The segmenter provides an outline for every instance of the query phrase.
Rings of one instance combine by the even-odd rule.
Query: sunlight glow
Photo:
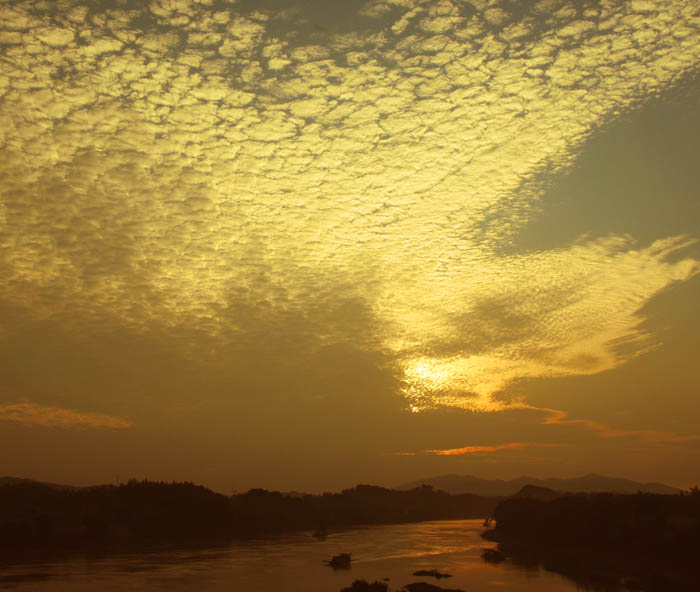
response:
[[[614,345],[640,337],[641,309],[656,293],[699,272],[699,261],[679,255],[693,240],[670,236],[642,246],[626,235],[585,236],[551,251],[509,253],[514,235],[531,220],[542,192],[542,173],[557,174],[572,166],[584,143],[614,115],[628,111],[696,67],[700,38],[692,1],[602,2],[592,11],[561,10],[549,16],[547,36],[536,28],[536,16],[493,23],[481,9],[465,12],[452,2],[397,3],[396,12],[378,13],[371,27],[348,34],[319,31],[317,44],[298,41],[292,16],[215,10],[202,2],[183,7],[152,1],[148,18],[137,18],[126,6],[91,16],[87,29],[81,12],[20,0],[5,11],[7,48],[0,72],[0,141],[5,147],[0,165],[0,252],[4,253],[0,298],[40,319],[56,317],[72,331],[82,332],[85,318],[109,318],[122,327],[144,334],[177,324],[193,337],[178,344],[184,356],[207,357],[219,341],[251,348],[273,333],[286,343],[304,336],[309,349],[330,343],[348,343],[359,350],[383,353],[404,372],[403,392],[412,411],[448,404],[482,412],[500,410],[492,395],[519,378],[599,373],[622,364],[635,353],[619,354]],[[202,348],[201,334],[213,341]],[[349,311],[339,322],[338,308]]]

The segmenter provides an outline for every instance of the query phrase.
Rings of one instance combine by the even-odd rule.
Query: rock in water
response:
[[[446,589],[432,584],[421,582],[411,583],[407,585],[402,589],[406,592],[464,592],[463,590],[457,589]]]
[[[334,569],[349,569],[351,566],[351,553],[343,553],[334,556],[326,563]]]
[[[367,581],[363,580],[355,580],[351,587],[342,588],[341,592],[388,592],[388,587],[385,583],[376,581],[372,583],[368,583]]]
[[[451,574],[446,573],[442,573],[435,569],[430,570],[420,570],[413,573],[414,576],[427,576],[434,577],[438,579],[452,577]]]

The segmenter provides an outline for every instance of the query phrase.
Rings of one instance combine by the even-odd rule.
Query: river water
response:
[[[525,569],[507,561],[497,565],[485,563],[480,556],[480,548],[494,546],[479,537],[483,528],[479,520],[458,520],[364,527],[330,533],[327,539],[320,541],[305,533],[233,543],[229,546],[205,549],[119,554],[97,559],[77,558],[66,560],[0,566],[0,588],[28,592],[83,592],[139,591],[196,592],[337,592],[357,578],[371,581],[388,579],[389,589],[394,592],[410,582],[426,581],[448,588],[458,588],[469,592],[490,591],[527,592],[569,592],[578,590],[576,584],[559,575],[542,570]],[[332,570],[323,561],[340,552],[351,552],[353,558],[351,570]],[[454,577],[439,580],[411,575],[418,569],[437,569]]]

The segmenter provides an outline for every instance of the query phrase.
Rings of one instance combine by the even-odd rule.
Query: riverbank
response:
[[[145,481],[132,481],[119,486],[104,486],[72,490],[60,490],[37,483],[24,483],[0,487],[0,558],[51,554],[76,551],[103,552],[111,549],[152,548],[159,545],[182,546],[219,544],[240,538],[322,528],[326,531],[357,525],[414,522],[433,520],[482,518],[492,513],[499,499],[468,495],[450,495],[425,486],[407,492],[362,485],[337,493],[318,495],[292,495],[258,489],[228,497],[191,483],[161,483]]]
[[[525,566],[541,567],[570,577],[582,585],[613,589],[619,585],[634,590],[665,591],[679,589],[691,589],[697,582],[696,558],[700,552],[700,495],[673,495],[638,494],[634,495],[594,494],[561,495],[550,500],[514,498],[501,501],[494,513],[496,528],[483,534],[486,539],[498,542],[500,548],[512,562]]]

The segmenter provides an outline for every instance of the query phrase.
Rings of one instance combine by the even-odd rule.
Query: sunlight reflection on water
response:
[[[149,592],[167,590],[171,592],[191,591],[222,592],[241,591],[336,592],[356,579],[377,580],[389,579],[390,590],[396,591],[410,582],[435,580],[412,576],[414,570],[435,568],[452,574],[452,578],[440,581],[440,585],[472,592],[503,589],[512,592],[571,592],[578,589],[575,584],[558,575],[541,570],[526,570],[508,562],[498,565],[485,564],[480,558],[479,548],[491,545],[480,538],[481,520],[461,520],[365,527],[331,533],[326,540],[318,541],[306,533],[235,542],[228,547],[115,555],[98,559],[76,559],[0,567],[0,589],[10,589],[22,592],[103,591],[131,590]],[[340,552],[352,552],[353,569],[333,571],[323,561]]]

